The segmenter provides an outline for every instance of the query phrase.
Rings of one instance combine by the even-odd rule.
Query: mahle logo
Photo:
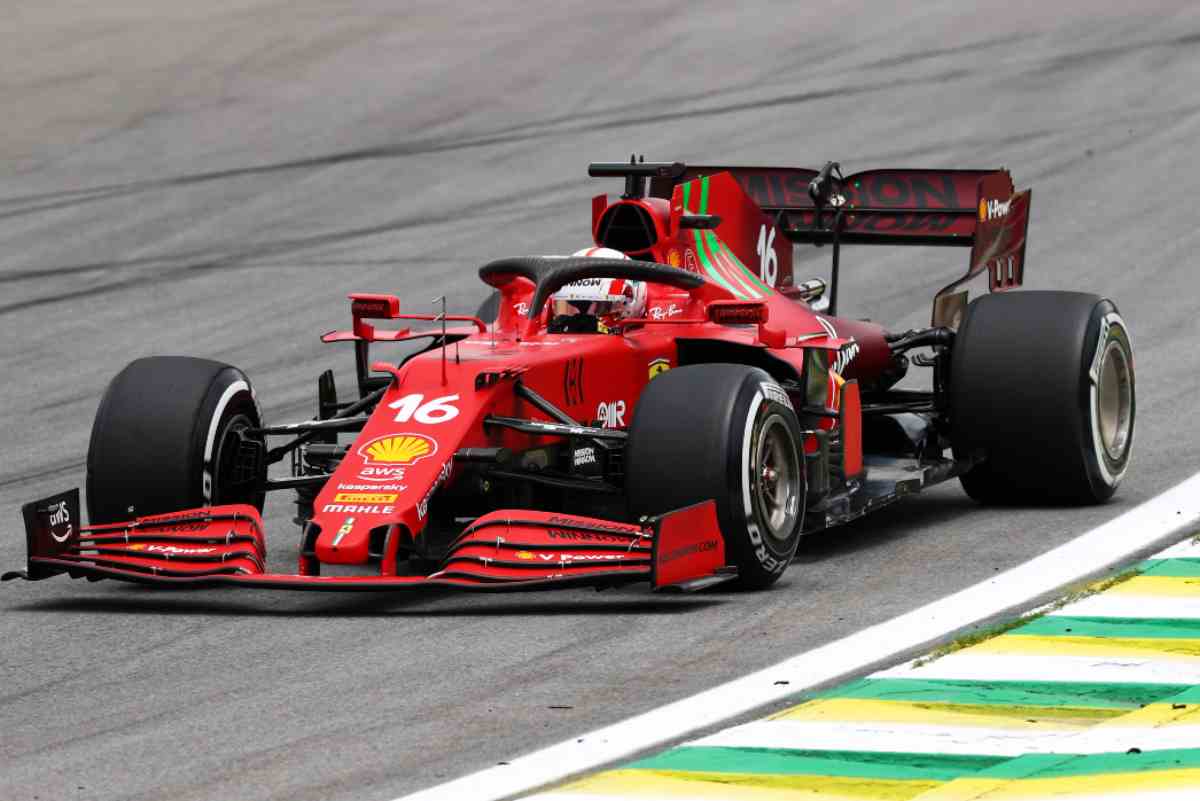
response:
[[[437,452],[437,443],[431,438],[421,434],[401,434],[380,437],[370,441],[359,448],[358,452],[364,459],[367,464],[396,465],[411,465]]]

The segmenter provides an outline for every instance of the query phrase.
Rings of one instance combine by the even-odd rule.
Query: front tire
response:
[[[955,456],[983,459],[959,479],[969,496],[983,503],[1100,503],[1113,496],[1129,465],[1136,407],[1133,355],[1127,327],[1112,301],[1091,294],[1049,291],[1026,291],[985,295],[972,302],[956,338],[951,364],[950,401]]]
[[[141,516],[220,504],[243,503],[262,509],[266,474],[262,437],[244,433],[261,425],[261,416],[248,378],[235,367],[206,359],[167,356],[135,359],[111,381],[101,401],[93,426],[87,460],[86,494],[90,520],[94,523],[118,522]]]
[[[630,512],[635,517],[660,514],[711,499],[715,500],[728,560],[738,568],[739,586],[762,590],[779,579],[796,552],[803,522],[805,482],[801,429],[786,392],[763,370],[734,364],[708,364],[675,368],[657,376],[640,396],[631,425],[626,458],[626,489]]]

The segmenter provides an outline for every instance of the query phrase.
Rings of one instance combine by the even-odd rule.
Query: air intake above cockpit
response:
[[[596,230],[596,243],[601,246],[632,254],[648,250],[657,242],[657,236],[652,218],[647,210],[635,203],[624,203],[618,202],[607,209],[602,216]]]

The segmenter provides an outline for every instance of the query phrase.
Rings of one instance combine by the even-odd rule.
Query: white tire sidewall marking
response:
[[[202,479],[202,496],[206,506],[211,504],[212,500],[213,480],[211,466],[213,451],[217,430],[225,409],[239,391],[245,391],[253,397],[249,384],[245,381],[239,380],[230,384],[221,395],[211,417],[203,456]],[[257,399],[255,405],[257,409]]]
[[[1102,318],[1094,355],[1089,371],[1089,400],[1090,424],[1093,448],[1101,478],[1110,487],[1116,487],[1124,476],[1131,461],[1134,431],[1132,420],[1128,441],[1125,448],[1126,456],[1124,463],[1118,472],[1114,473],[1109,469],[1107,453],[1103,442],[1099,419],[1098,395],[1099,375],[1110,331],[1116,326],[1120,329],[1132,353],[1132,343],[1128,329],[1119,313],[1113,311],[1108,313]]]
[[[753,447],[753,429],[759,406],[764,398],[761,386],[756,391],[748,407],[743,436],[741,476],[745,520],[751,543],[755,547],[762,547],[762,534],[755,519],[753,501],[751,495],[750,469]]]
[[[783,572],[788,563],[777,558],[767,549],[764,538],[756,519],[754,502],[751,496],[751,464],[754,449],[753,434],[760,407],[767,398],[763,390],[768,382],[761,382],[755,392],[748,407],[743,436],[741,468],[742,494],[745,521],[751,545],[754,549],[755,555],[763,569],[773,573]]]

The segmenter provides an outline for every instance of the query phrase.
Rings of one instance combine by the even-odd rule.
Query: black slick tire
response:
[[[244,434],[244,430],[261,426],[261,416],[248,378],[238,369],[223,363],[191,357],[161,356],[134,360],[112,380],[102,398],[94,422],[88,451],[86,493],[91,523],[119,522],[140,516],[227,503],[247,503],[262,509],[266,468],[261,439]]]
[[[983,503],[1100,503],[1112,497],[1129,465],[1136,407],[1132,349],[1127,327],[1112,301],[1090,294],[1053,291],[1022,291],[984,295],[970,304],[953,346],[950,377],[951,434],[956,457],[983,459],[959,479],[968,495]]]
[[[786,392],[763,370],[736,364],[709,364],[680,367],[657,375],[641,395],[632,420],[626,456],[626,491],[630,512],[635,518],[660,514],[711,499],[716,501],[719,522],[725,542],[727,560],[738,568],[738,585],[750,589],[763,589],[778,580],[795,554],[803,524],[805,484],[801,429]]]

